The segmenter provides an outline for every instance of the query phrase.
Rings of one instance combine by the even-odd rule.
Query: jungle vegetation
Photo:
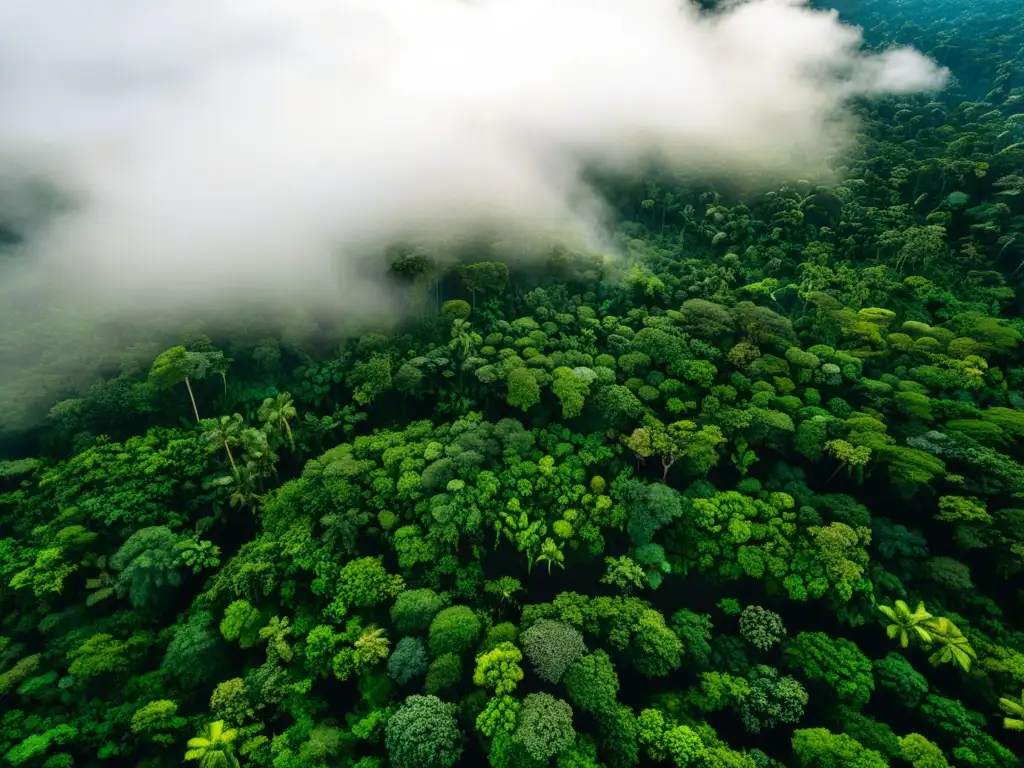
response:
[[[696,180],[652,174],[607,183],[624,260],[559,250],[541,265],[506,264],[479,247],[453,259],[410,244],[394,247],[391,268],[416,312],[401,328],[342,337],[183,329],[178,344],[126,356],[122,371],[55,405],[44,423],[5,440],[0,466],[0,758],[14,767],[124,766],[430,768],[454,766],[614,768],[656,764],[689,768],[1012,768],[1024,753],[1024,303],[1024,10],[1019,1],[903,3],[843,0],[835,5],[876,44],[911,43],[952,69],[956,80],[943,93],[860,104],[861,133],[836,185],[796,179],[751,197]]]

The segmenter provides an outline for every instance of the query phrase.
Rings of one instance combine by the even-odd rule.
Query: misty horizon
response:
[[[217,0],[106,0],[86,5],[65,0],[0,3],[0,162],[8,182],[0,200],[19,200],[19,179],[41,179],[57,188],[64,204],[44,217],[8,204],[27,235],[0,264],[3,306],[22,308],[1,325],[22,330],[58,309],[102,312],[127,324],[158,312],[222,314],[237,305],[264,307],[267,314],[302,307],[357,321],[401,313],[378,253],[395,238],[428,240],[471,231],[483,221],[512,236],[521,230],[602,249],[608,242],[601,195],[583,181],[588,168],[623,173],[652,164],[780,181],[804,174],[829,175],[828,159],[845,148],[856,127],[846,107],[856,98],[940,89],[949,73],[910,48],[865,53],[860,31],[797,1],[753,0],[710,15],[671,0],[644,0],[626,5],[608,0],[424,2]],[[8,340],[0,364],[5,377],[18,377],[26,351]]]

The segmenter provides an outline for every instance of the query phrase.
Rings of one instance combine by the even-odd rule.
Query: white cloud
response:
[[[394,310],[375,268],[356,254],[397,234],[435,233],[493,215],[527,228],[589,228],[594,202],[580,183],[580,170],[587,163],[628,168],[654,155],[682,167],[789,175],[817,170],[827,151],[843,143],[843,106],[854,96],[940,88],[947,74],[916,52],[904,49],[877,55],[861,53],[859,31],[795,1],[752,0],[710,19],[677,0],[94,0],[0,0],[0,173],[13,162],[50,176],[77,196],[77,207],[35,232],[18,261],[18,275],[0,273],[0,282],[36,285],[36,306],[79,300],[127,317],[140,310],[230,306],[241,296],[270,306],[330,306],[343,316]]]

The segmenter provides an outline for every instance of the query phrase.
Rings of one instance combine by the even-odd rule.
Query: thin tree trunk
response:
[[[234,459],[229,447],[227,440],[224,440],[223,443],[224,446],[231,465],[233,474],[237,481],[239,478],[238,470]]]
[[[1000,259],[1007,248],[1010,245],[1014,243],[1016,239],[1015,233],[1002,247],[997,255],[996,260]]]
[[[827,485],[838,473],[842,468],[846,466],[845,461],[839,465],[836,469],[827,479],[823,485]]]
[[[185,381],[197,423],[201,423],[201,421],[192,389],[190,384],[190,380],[188,376],[186,376]]]

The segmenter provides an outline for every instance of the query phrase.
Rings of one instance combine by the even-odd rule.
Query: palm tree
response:
[[[447,346],[461,359],[468,357],[475,344],[479,343],[479,336],[473,329],[472,325],[464,319],[459,318],[453,321],[450,332],[451,340]]]
[[[264,423],[264,428],[270,432],[277,431],[284,433],[290,445],[294,448],[294,439],[290,428],[289,419],[297,418],[297,412],[292,397],[288,392],[280,393],[274,398],[268,398],[264,400],[257,413],[258,418]]]
[[[523,588],[519,580],[509,576],[502,576],[497,579],[488,583],[486,587],[487,591],[497,596],[501,603],[510,602],[513,606],[518,607],[518,603],[514,595]]]
[[[224,476],[212,481],[215,486],[231,486],[232,492],[229,501],[231,507],[244,508],[251,505],[255,511],[254,501],[262,502],[263,496],[258,493],[261,477],[252,461],[247,463],[239,467],[235,476]]]
[[[218,351],[206,353],[210,369],[222,378],[224,396],[227,395],[227,391],[226,374],[228,366],[232,361],[224,356],[224,354]]]
[[[114,593],[114,584],[115,580],[107,568],[107,560],[106,556],[99,556],[96,561],[96,566],[100,572],[97,577],[86,579],[86,589],[94,590],[86,597],[86,605],[90,607],[96,603],[107,598]]]
[[[546,561],[550,576],[552,564],[555,564],[564,569],[564,554],[553,539],[548,538],[542,543],[541,552],[536,558],[536,562]]]
[[[238,443],[239,435],[243,425],[243,417],[237,413],[231,416],[223,416],[218,420],[212,419],[206,420],[210,425],[204,433],[203,437],[210,443],[223,445],[229,459],[233,474],[237,481],[239,471],[230,448],[230,443]]]
[[[528,574],[532,572],[534,561],[533,553],[540,542],[540,537],[546,533],[546,524],[541,520],[530,521],[525,510],[517,516],[504,511],[494,524],[496,533],[495,542],[495,548],[500,542],[502,535],[515,545],[518,551],[527,555]]]
[[[934,653],[930,656],[929,661],[936,666],[942,663],[952,663],[969,672],[973,660],[977,660],[977,655],[969,641],[953,623],[944,617],[940,617],[929,622],[927,626],[931,634],[934,643],[938,646]]]
[[[451,338],[448,347],[459,360],[458,373],[458,396],[464,400],[465,391],[463,377],[466,359],[470,356],[475,346],[482,343],[482,337],[474,331],[472,325],[463,318],[453,320],[450,333]]]
[[[1004,729],[1016,731],[1024,731],[1024,690],[1022,690],[1021,696],[1015,699],[1005,698],[999,698],[1000,708],[1009,716],[1003,719]]]
[[[927,628],[929,621],[933,620],[933,616],[925,610],[923,602],[919,602],[916,608],[912,613],[907,603],[901,600],[896,600],[893,607],[883,606],[878,606],[879,610],[893,623],[887,625],[886,629],[889,639],[899,638],[901,647],[907,648],[911,634],[917,638],[925,646],[932,644],[932,637]]]
[[[179,345],[166,350],[157,357],[152,365],[149,376],[151,382],[165,388],[170,388],[181,382],[185,383],[197,423],[201,422],[194,394],[191,385],[191,378],[202,378],[206,371],[206,358],[200,353],[190,352],[186,350],[184,346]]]
[[[245,455],[245,459],[251,470],[261,478],[274,474],[276,476],[276,464],[278,457],[274,452],[265,432],[252,428],[247,428],[242,430],[239,436],[239,443],[242,447]]]
[[[187,742],[188,750],[185,756],[184,760],[199,760],[199,768],[239,768],[239,763],[233,752],[233,747],[231,743],[237,736],[237,731],[233,729],[226,729],[223,720],[207,723],[205,734],[201,736],[191,739]]]

